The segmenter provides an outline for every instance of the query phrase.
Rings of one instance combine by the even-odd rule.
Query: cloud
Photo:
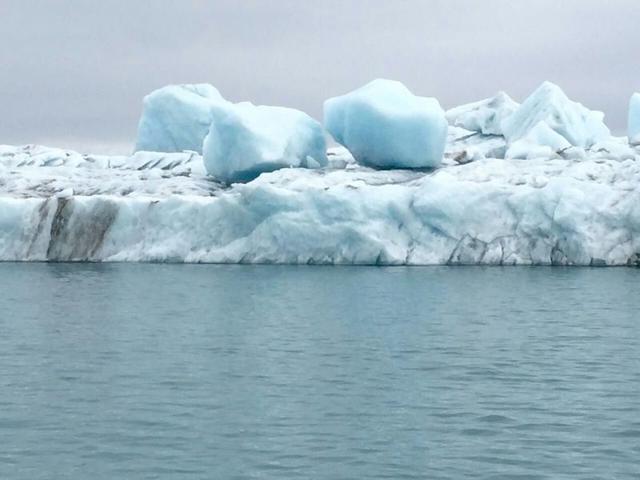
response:
[[[640,3],[634,0],[579,0],[518,2],[503,0],[399,0],[391,2],[358,0],[321,2],[237,0],[198,1],[60,0],[2,0],[0,7],[0,59],[4,73],[0,77],[0,143],[29,143],[55,139],[58,144],[68,141],[70,147],[105,144],[132,145],[143,94],[167,83],[213,82],[227,98],[298,107],[320,118],[323,99],[350,90],[377,76],[401,80],[417,93],[437,97],[447,107],[482,98],[503,89],[520,100],[546,78],[560,84],[570,96],[592,108],[605,110],[610,127],[623,133],[628,99],[633,90],[640,90],[640,64],[637,60],[637,20],[640,16]]]

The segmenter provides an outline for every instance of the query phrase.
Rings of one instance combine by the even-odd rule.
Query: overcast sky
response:
[[[168,83],[212,82],[229,100],[296,107],[321,120],[323,99],[347,92],[378,76],[400,80],[417,94],[437,97],[445,108],[483,98],[503,89],[519,101],[544,80],[556,82],[574,99],[603,112],[611,129],[624,134],[629,96],[640,89],[640,1],[636,0],[379,0],[209,0],[0,0],[0,143],[41,143],[87,150],[128,152],[134,141],[143,95]]]

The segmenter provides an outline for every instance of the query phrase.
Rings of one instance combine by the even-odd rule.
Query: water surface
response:
[[[274,479],[297,478],[324,479],[548,479],[639,478],[640,460],[640,269],[448,267],[408,268],[93,264],[0,264],[0,479]]]

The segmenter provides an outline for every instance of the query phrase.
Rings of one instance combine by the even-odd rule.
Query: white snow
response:
[[[426,168],[439,166],[442,160],[447,133],[447,123],[442,109],[436,99],[415,96],[400,82],[378,79],[346,95],[329,99],[324,104],[324,121],[325,127],[337,142],[345,146],[351,153],[357,162],[363,165],[381,168]]]
[[[633,145],[640,145],[640,93],[634,93],[631,98],[629,108],[628,133],[629,138],[629,142]]]
[[[549,82],[545,82],[530,95],[515,112],[504,119],[501,123],[502,131],[510,144],[525,137],[542,122],[552,130],[567,140],[571,145],[584,148],[588,148],[598,141],[605,140],[610,136],[610,132],[603,121],[605,115],[601,112],[588,110],[581,104],[571,101],[557,85]],[[556,143],[556,139],[552,139],[553,145],[542,144],[553,148]]]
[[[324,132],[320,124],[303,112],[289,108],[270,106],[256,106],[247,102],[237,104],[218,105],[212,108],[212,123],[203,148],[204,165],[209,173],[219,180],[229,183],[250,181],[262,173],[289,167],[320,168],[327,165],[326,146]]]
[[[156,90],[144,98],[142,115],[139,123],[135,151],[174,152],[192,151],[202,153],[202,145],[211,123],[211,110],[212,106],[226,103],[216,88],[208,84],[199,84],[171,85]]]
[[[462,165],[448,157],[442,168],[432,172],[409,170],[375,170],[354,164],[343,148],[329,151],[333,166],[320,169],[284,169],[261,175],[252,182],[226,187],[206,176],[200,155],[139,153],[130,157],[89,156],[55,149],[2,146],[0,156],[0,260],[60,260],[269,263],[412,264],[543,264],[620,265],[640,263],[640,151],[632,148],[633,158],[603,158],[593,151],[583,158],[530,159],[526,161],[484,158]],[[489,152],[480,135],[466,138],[453,128],[451,141]],[[460,146],[448,145],[448,152],[460,151]],[[610,145],[622,146],[624,142],[610,139]]]
[[[520,105],[514,101],[505,92],[498,92],[494,97],[453,108],[446,112],[446,117],[450,125],[463,128],[470,131],[475,131],[487,135],[503,135],[501,122],[515,111]]]

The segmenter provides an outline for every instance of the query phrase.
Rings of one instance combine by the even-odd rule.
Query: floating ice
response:
[[[503,132],[510,144],[528,135],[532,129],[537,128],[540,122],[544,122],[551,129],[566,139],[571,145],[584,148],[588,148],[595,143],[610,137],[610,131],[603,122],[604,114],[601,112],[589,110],[579,103],[571,101],[558,86],[549,82],[545,82],[530,95],[514,113],[504,119],[501,124]]]
[[[439,166],[442,160],[447,133],[447,123],[442,109],[436,99],[415,96],[400,82],[378,79],[346,95],[329,99],[324,104],[324,118],[325,126],[337,142],[346,146],[359,164],[381,168],[422,168]]]
[[[323,129],[319,123],[301,111],[289,108],[269,106],[256,106],[247,102],[230,105],[218,105],[212,108],[212,121],[209,132],[204,142],[204,164],[208,172],[217,179],[227,183],[251,181],[262,173],[288,167],[318,168],[327,165],[326,146]]]
[[[631,98],[630,102],[629,111],[628,132],[629,138],[629,142],[634,145],[640,145],[640,93],[635,93]]]
[[[491,98],[453,108],[446,112],[446,117],[449,123],[454,126],[461,127],[467,130],[479,132],[486,135],[502,135],[501,122],[518,108],[519,104],[514,101],[504,92],[500,92]]]
[[[599,114],[569,100],[558,87],[546,82],[509,116],[506,112],[514,106],[506,96],[449,110],[450,128],[436,100],[416,97],[398,82],[378,80],[352,93],[325,102],[325,121],[332,134],[343,146],[326,153],[322,126],[300,111],[225,102],[211,86],[170,86],[148,96],[140,126],[138,149],[194,150],[182,153],[138,152],[131,156],[98,156],[36,146],[0,146],[0,260],[143,261],[255,263],[640,265],[640,151],[623,138],[611,137]],[[630,100],[629,141],[640,140],[640,94]],[[370,166],[412,168],[442,166],[437,171],[403,170],[372,170],[355,162]],[[204,158],[196,153],[204,139]],[[499,123],[507,138],[497,135]]]
[[[211,122],[211,106],[226,103],[216,88],[208,84],[197,84],[195,85],[171,85],[156,90],[144,98],[143,111],[139,124],[135,151],[173,152],[192,151],[202,153],[203,141],[209,130]]]
[[[640,156],[626,160],[598,157],[595,151],[577,161],[562,159],[532,159],[525,161],[482,159],[463,165],[446,164],[434,172],[406,170],[373,170],[352,164],[341,149],[331,154],[344,160],[346,169],[284,169],[265,174],[251,182],[227,187],[212,180],[203,169],[200,155],[141,153],[128,157],[95,156],[39,147],[0,147],[0,260],[59,260],[265,263],[416,264],[542,264],[615,265],[640,265]]]

